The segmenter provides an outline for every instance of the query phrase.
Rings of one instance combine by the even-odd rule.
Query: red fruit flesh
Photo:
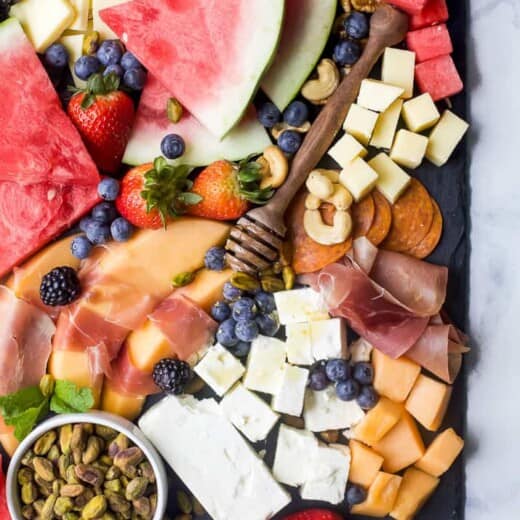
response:
[[[446,0],[429,0],[422,11],[418,14],[410,17],[410,30],[414,30],[440,23],[445,22],[449,19],[449,14]]]
[[[415,31],[408,32],[406,40],[408,49],[416,53],[416,62],[419,63],[442,56],[448,55],[453,52],[453,48],[451,38],[448,30],[446,24],[442,24],[425,28]]]
[[[343,520],[343,516],[335,512],[329,510],[323,509],[310,509],[304,511],[298,512],[284,517],[283,520]]]

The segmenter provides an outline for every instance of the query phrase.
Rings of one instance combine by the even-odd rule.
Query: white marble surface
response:
[[[517,124],[520,113],[520,0],[469,0],[471,13],[471,35],[468,45],[469,82],[473,128],[471,138],[471,208],[472,230],[470,328],[474,349],[470,357],[468,425],[466,520],[512,520],[520,517],[520,192],[520,171],[517,160],[520,149],[520,135]]]

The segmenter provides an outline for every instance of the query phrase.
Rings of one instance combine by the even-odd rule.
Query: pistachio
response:
[[[34,483],[30,482],[23,485],[21,489],[21,499],[24,504],[31,504],[37,499],[38,495],[38,491]]]
[[[117,453],[114,458],[114,465],[120,468],[124,472],[125,468],[129,466],[136,466],[144,459],[144,455],[141,449],[136,446],[124,449]]]
[[[132,504],[136,513],[142,518],[146,520],[151,519],[152,515],[152,510],[149,498],[143,496],[133,501]]]
[[[107,467],[107,469],[111,467],[113,463],[113,459],[107,455],[103,455],[99,458],[99,462]]]
[[[114,480],[105,480],[104,485],[105,489],[116,493],[120,493],[123,491],[123,487],[121,482],[118,478]]]
[[[85,432],[82,424],[77,424],[73,426],[71,442],[71,448],[75,464],[80,464],[82,459],[82,454],[85,449]]]
[[[44,480],[50,482],[54,480],[55,476],[54,467],[52,462],[42,457],[35,457],[33,462],[35,473]]]
[[[57,499],[57,495],[51,494],[46,500],[43,507],[40,515],[40,519],[43,520],[52,520],[54,517],[54,507]]]
[[[65,513],[62,518],[64,520],[80,520],[80,515],[72,511],[69,512]]]
[[[30,468],[24,467],[26,468],[22,468],[18,471],[17,478],[19,485],[23,485],[29,483],[33,481],[33,472]]]
[[[110,512],[105,512],[101,518],[99,519],[102,520],[117,520],[117,519],[116,515]]]
[[[105,512],[107,508],[107,502],[106,498],[102,495],[98,495],[93,498],[87,503],[82,512],[82,518],[85,520],[90,520],[101,517]]]
[[[91,423],[82,423],[81,425],[86,435],[92,435],[94,432],[94,425]]]
[[[107,480],[111,480],[118,479],[121,475],[121,470],[116,466],[111,466],[107,471],[105,475],[105,479]]]
[[[230,283],[235,287],[242,290],[247,291],[254,291],[260,288],[259,281],[254,277],[246,273],[240,272],[236,272],[231,276]]]
[[[48,497],[53,491],[52,482],[49,482],[45,480],[40,476],[37,474],[35,474],[35,481],[41,494],[46,497]]]
[[[39,500],[34,501],[34,503],[32,504],[35,510],[38,515],[42,513],[41,512],[45,503],[46,502],[42,499],[37,499]]]
[[[155,483],[155,476],[154,471],[151,465],[148,461],[144,461],[138,465],[138,472],[140,476],[147,478],[150,483]]]
[[[110,441],[114,439],[118,434],[119,433],[115,430],[107,426],[101,425],[95,425],[95,431],[96,435],[106,441]]]
[[[176,494],[177,503],[181,512],[188,514],[192,512],[193,508],[191,500],[185,492],[181,490],[179,490]]]
[[[297,127],[292,126],[284,122],[276,123],[271,130],[271,134],[275,140],[278,140],[282,133],[288,130],[291,130],[303,134],[308,133],[311,127],[311,123],[308,121],[303,124]]]
[[[95,496],[94,492],[90,489],[85,489],[85,490],[82,494],[75,498],[74,502],[76,510],[82,510],[89,501]]]
[[[149,483],[148,479],[141,477],[136,477],[130,481],[126,488],[125,495],[126,499],[131,501],[141,497],[145,494],[147,488]]]
[[[124,513],[130,511],[131,507],[131,504],[121,496],[117,495],[110,495],[108,498],[108,503],[111,510],[117,513]]]
[[[130,480],[136,477],[137,475],[137,467],[134,465],[128,465],[122,468],[123,475],[130,479]]]
[[[28,450],[24,455],[21,460],[21,464],[30,468],[33,468],[34,453],[32,450]]]
[[[71,465],[67,467],[66,472],[66,477],[65,479],[68,484],[79,484],[79,481],[76,475],[76,466],[72,465]]]
[[[167,115],[169,120],[174,124],[179,122],[182,116],[183,112],[183,108],[179,101],[175,98],[169,98],[167,102]]]
[[[53,376],[49,374],[47,374],[42,377],[40,381],[39,386],[41,392],[45,397],[49,397],[53,394],[55,386],[55,380]]]
[[[283,281],[275,276],[269,275],[261,277],[261,286],[264,291],[269,292],[276,292],[284,290],[285,286]]]
[[[57,464],[58,460],[60,456],[60,451],[57,445],[55,443],[51,448],[47,454],[47,458],[52,462],[56,464]]]
[[[71,459],[70,455],[63,454],[59,456],[57,463],[58,472],[61,478],[62,478],[67,481],[67,476],[66,472],[68,467],[71,465]]]
[[[65,485],[65,482],[64,481],[60,479],[57,479],[52,482],[52,490],[53,494],[58,494],[59,496],[61,488]]]
[[[56,432],[54,430],[50,430],[39,438],[35,443],[33,449],[35,455],[41,456],[45,455],[49,452],[57,438]]]
[[[104,477],[103,473],[98,469],[90,465],[80,464],[75,467],[75,472],[76,476],[80,481],[84,482],[93,486],[101,485],[103,483]]]
[[[22,517],[27,520],[33,520],[37,515],[37,514],[32,505],[24,505],[22,508]]]
[[[129,445],[127,437],[120,433],[116,437],[110,444],[108,450],[108,455],[111,457],[115,457],[119,451],[125,450]]]
[[[152,515],[154,514],[156,509],[157,505],[158,498],[156,493],[153,493],[148,497],[150,501]]]
[[[79,484],[66,484],[61,487],[60,491],[60,495],[63,497],[69,497],[74,498],[79,496],[85,491],[85,487],[83,485]]]
[[[295,274],[293,268],[290,266],[285,266],[283,269],[282,274],[285,287],[286,290],[290,290],[293,289],[295,281]]]
[[[59,442],[62,453],[66,455],[70,454],[71,450],[72,430],[72,425],[68,424],[61,427],[59,431]]]
[[[194,497],[192,498],[193,506],[193,513],[197,516],[201,516],[205,514],[206,512],[203,507],[201,503]]]
[[[302,88],[301,92],[304,98],[313,103],[319,103],[329,98],[334,92],[338,86],[340,81],[340,75],[336,65],[331,59],[323,59],[318,65],[317,70],[318,78],[307,81]]]
[[[130,481],[130,479],[124,475],[123,474],[120,478],[120,479],[122,483],[125,488],[127,487]]]
[[[72,510],[74,506],[74,502],[71,498],[62,496],[57,498],[54,507],[54,513],[59,516],[62,516]]]
[[[173,287],[180,288],[178,287],[183,287],[189,284],[193,281],[195,277],[195,273],[193,272],[182,272],[180,273],[179,273],[173,277],[172,282]]]
[[[103,442],[100,438],[95,436],[90,436],[87,441],[87,446],[85,452],[83,453],[82,460],[83,464],[90,464],[97,460],[102,452],[103,446]]]
[[[95,31],[91,31],[85,35],[83,42],[83,46],[82,48],[83,54],[88,55],[96,53],[97,49],[98,49],[101,38],[99,32]]]

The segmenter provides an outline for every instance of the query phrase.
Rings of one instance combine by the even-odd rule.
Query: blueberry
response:
[[[367,362],[360,362],[355,365],[353,369],[353,378],[363,385],[370,385],[373,381],[374,376],[374,372],[373,368],[371,364]]]
[[[107,177],[100,182],[98,186],[98,193],[103,200],[107,201],[115,201],[119,193],[120,185],[119,181],[113,178]]]
[[[114,65],[119,63],[122,57],[124,50],[119,40],[106,40],[101,43],[98,49],[96,55],[99,61],[105,66]]]
[[[257,338],[259,334],[259,330],[258,326],[255,321],[252,320],[248,321],[244,320],[236,323],[235,332],[237,338],[242,341],[250,342]]]
[[[274,104],[270,102],[265,102],[260,108],[258,112],[258,119],[263,126],[267,128],[271,128],[275,126],[281,119],[282,115],[279,109]]]
[[[350,367],[347,361],[343,359],[332,359],[327,362],[325,369],[327,376],[331,382],[338,382],[345,381],[350,378]]]
[[[223,271],[226,265],[225,256],[226,252],[224,248],[220,247],[212,247],[207,251],[204,259],[206,268],[213,271]]]
[[[325,367],[323,363],[317,363],[311,367],[309,378],[308,385],[312,390],[321,391],[327,388],[330,383],[325,371]]]
[[[357,398],[361,389],[358,382],[352,379],[348,379],[345,381],[341,381],[336,384],[336,394],[341,400],[346,401],[351,401]]]
[[[333,58],[336,63],[341,66],[350,66],[355,64],[359,59],[361,55],[361,46],[357,42],[350,40],[342,40],[335,46],[333,54]]]
[[[379,400],[379,396],[372,386],[363,386],[360,391],[359,395],[357,398],[357,402],[362,409],[366,410],[370,410],[376,405]]]
[[[110,224],[118,217],[117,210],[114,204],[110,202],[101,202],[94,207],[92,211],[92,215],[93,219],[101,222],[105,224]]]
[[[365,501],[367,496],[366,490],[362,486],[352,484],[347,488],[346,495],[346,501],[349,506],[353,506],[361,503]]]
[[[248,297],[243,297],[234,303],[233,308],[232,317],[237,321],[249,321],[254,320],[257,313],[257,308],[254,300]]]
[[[122,217],[117,217],[111,224],[110,228],[112,237],[114,241],[121,242],[125,242],[129,240],[133,234],[134,228],[131,223]]]
[[[369,31],[369,22],[368,17],[363,13],[358,11],[354,11],[344,20],[344,27],[346,32],[349,37],[356,39],[362,39],[368,37]]]
[[[255,300],[258,307],[262,312],[267,314],[272,312],[276,309],[275,300],[273,294],[262,291],[259,291],[255,296]]]
[[[297,152],[300,147],[302,143],[302,138],[301,134],[293,130],[286,130],[278,137],[278,145],[282,151],[288,154],[293,154]]]
[[[91,224],[88,227],[86,233],[88,239],[92,244],[97,245],[105,244],[110,240],[111,236],[110,226],[109,225],[98,220],[93,220]]]
[[[140,91],[144,88],[146,81],[147,75],[145,70],[141,67],[132,69],[126,71],[123,78],[123,83],[129,88],[136,91]]]
[[[71,252],[73,256],[77,258],[82,260],[88,258],[93,247],[91,243],[86,236],[82,235],[74,238],[71,244]]]
[[[82,218],[79,224],[79,229],[85,233],[86,233],[89,226],[94,220],[92,217],[89,216]]]
[[[222,322],[228,319],[231,315],[231,308],[226,302],[222,301],[218,301],[212,306],[211,311],[211,316],[218,322]]]
[[[113,64],[106,67],[103,73],[103,76],[107,76],[110,74],[115,74],[118,78],[122,78],[124,74],[124,71],[122,67],[118,64]]]
[[[137,59],[131,52],[128,51],[123,54],[121,59],[120,62],[121,65],[124,70],[130,70],[140,68],[142,68],[141,64]]]
[[[243,291],[234,286],[229,282],[226,282],[223,287],[223,295],[225,299],[229,301],[233,301],[237,300],[243,295]]]
[[[309,111],[307,106],[304,102],[300,101],[294,101],[286,108],[283,114],[284,121],[291,126],[298,127],[304,124],[308,119],[309,115]]]
[[[185,144],[184,139],[180,136],[176,134],[168,134],[162,139],[161,144],[161,151],[164,156],[169,159],[175,159],[183,155],[185,150]]]
[[[232,347],[231,351],[234,356],[241,358],[245,357],[249,354],[251,347],[251,342],[239,341],[236,346]]]
[[[66,66],[68,62],[69,58],[69,54],[66,48],[62,44],[58,43],[54,43],[46,50],[45,55],[45,60],[46,64],[52,67],[58,68],[62,68]]]
[[[255,319],[260,331],[263,335],[271,337],[276,335],[280,327],[279,321],[274,315],[270,314],[260,314]]]
[[[235,333],[236,322],[232,319],[227,319],[221,323],[217,331],[216,337],[218,342],[225,347],[231,347],[236,346],[239,340]]]
[[[96,56],[88,55],[84,55],[77,60],[74,65],[74,72],[78,78],[84,80],[88,80],[90,76],[98,72],[101,66],[101,64]]]

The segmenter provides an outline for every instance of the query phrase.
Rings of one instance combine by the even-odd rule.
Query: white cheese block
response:
[[[229,351],[219,344],[217,344],[209,349],[201,361],[195,366],[194,370],[212,389],[217,395],[222,396],[241,378],[245,371],[245,368],[239,360],[232,355]]]
[[[294,416],[301,416],[303,408],[305,393],[309,375],[309,370],[291,365],[286,365],[284,370],[282,382],[280,389],[274,396],[271,405],[274,410],[278,412]]]
[[[263,336],[260,336],[252,342],[247,362],[247,370],[244,380],[245,387],[251,390],[274,395],[280,390],[282,383],[285,366],[286,352],[285,343],[275,338]]]
[[[430,135],[426,155],[427,159],[437,166],[442,166],[448,161],[455,149],[469,128],[469,124],[449,110],[445,110],[439,122]]]
[[[84,31],[84,32],[88,30],[88,26],[90,6],[90,0],[69,0],[75,11],[76,15],[74,20],[68,29],[79,31]]]
[[[389,108],[391,104],[404,94],[404,89],[400,87],[391,85],[378,80],[368,79],[364,79],[361,84],[360,90],[357,101],[357,104],[367,109],[379,112],[383,112]]]
[[[293,323],[301,323],[315,320],[328,319],[329,317],[324,301],[319,293],[310,288],[288,290],[274,293],[275,301],[281,325],[285,325]]]
[[[364,157],[369,153],[352,135],[345,133],[334,145],[327,153],[343,168],[358,157]]]
[[[360,200],[370,192],[375,186],[378,179],[378,175],[369,164],[360,158],[357,158],[340,173],[340,181],[342,185],[348,189],[356,201]]]
[[[118,36],[100,19],[99,12],[103,9],[121,4],[129,0],[92,0],[93,30],[98,31],[102,40],[109,39],[114,39]]]
[[[408,99],[413,96],[415,71],[415,53],[410,51],[393,48],[386,48],[383,58],[382,73],[382,80],[386,83],[400,87],[404,89],[403,98]]]
[[[139,426],[172,468],[214,520],[265,520],[272,517],[290,502],[290,496],[274,479],[269,470],[244,439],[224,416],[215,400],[211,399],[199,401],[192,396],[168,396],[147,411],[139,421]]]
[[[422,135],[411,132],[407,130],[402,129],[398,131],[392,148],[390,154],[391,159],[403,166],[413,169],[417,168],[422,162],[424,158],[428,144],[428,138]]]
[[[238,430],[244,434],[251,442],[257,442],[265,439],[278,420],[278,414],[274,413],[266,402],[254,393],[246,389],[242,384],[238,383],[226,395],[219,404],[222,409],[224,414]]]
[[[347,354],[347,330],[346,325],[340,317],[328,320],[311,322],[310,326],[311,330],[311,334],[312,350],[313,356],[316,361],[326,359],[345,358]]]
[[[364,145],[367,146],[373,133],[375,127],[379,116],[379,114],[370,110],[364,108],[356,104],[352,104],[343,125],[343,129],[354,137]]]
[[[72,35],[63,36],[60,40],[67,50],[69,54],[69,67],[74,83],[77,88],[85,88],[86,82],[77,77],[74,71],[74,65],[77,60],[82,56],[83,50],[84,34],[76,34]]]
[[[411,181],[411,177],[401,168],[385,153],[382,152],[369,161],[369,165],[378,173],[378,179],[376,185],[377,189],[385,196],[390,203],[394,204],[399,198]]]
[[[370,141],[370,145],[377,148],[390,149],[392,146],[395,136],[403,104],[403,99],[399,99],[393,102],[388,109],[384,113],[380,114]]]
[[[311,332],[311,328],[310,323],[290,323],[285,326],[286,332],[286,342],[287,356],[289,363],[296,365],[310,365],[315,361],[312,353]]]
[[[52,43],[56,42],[64,31],[73,21],[76,15],[74,9],[67,0],[23,0],[11,7],[10,15],[16,17],[20,22],[23,27],[26,34],[32,43],[37,53],[43,53]]]
[[[330,385],[329,387],[322,391],[307,390],[304,405],[304,418],[306,428],[314,432],[319,432],[328,430],[345,429],[357,424],[363,419],[364,415],[363,411],[355,401],[343,401],[337,397],[334,386]]]
[[[371,358],[373,347],[370,343],[363,338],[359,338],[351,344],[349,348],[350,354],[350,359],[352,363],[365,362],[369,362]]]
[[[421,132],[434,126],[440,120],[440,114],[430,94],[429,93],[425,93],[404,103],[402,111],[403,118],[408,128],[414,132]]]

